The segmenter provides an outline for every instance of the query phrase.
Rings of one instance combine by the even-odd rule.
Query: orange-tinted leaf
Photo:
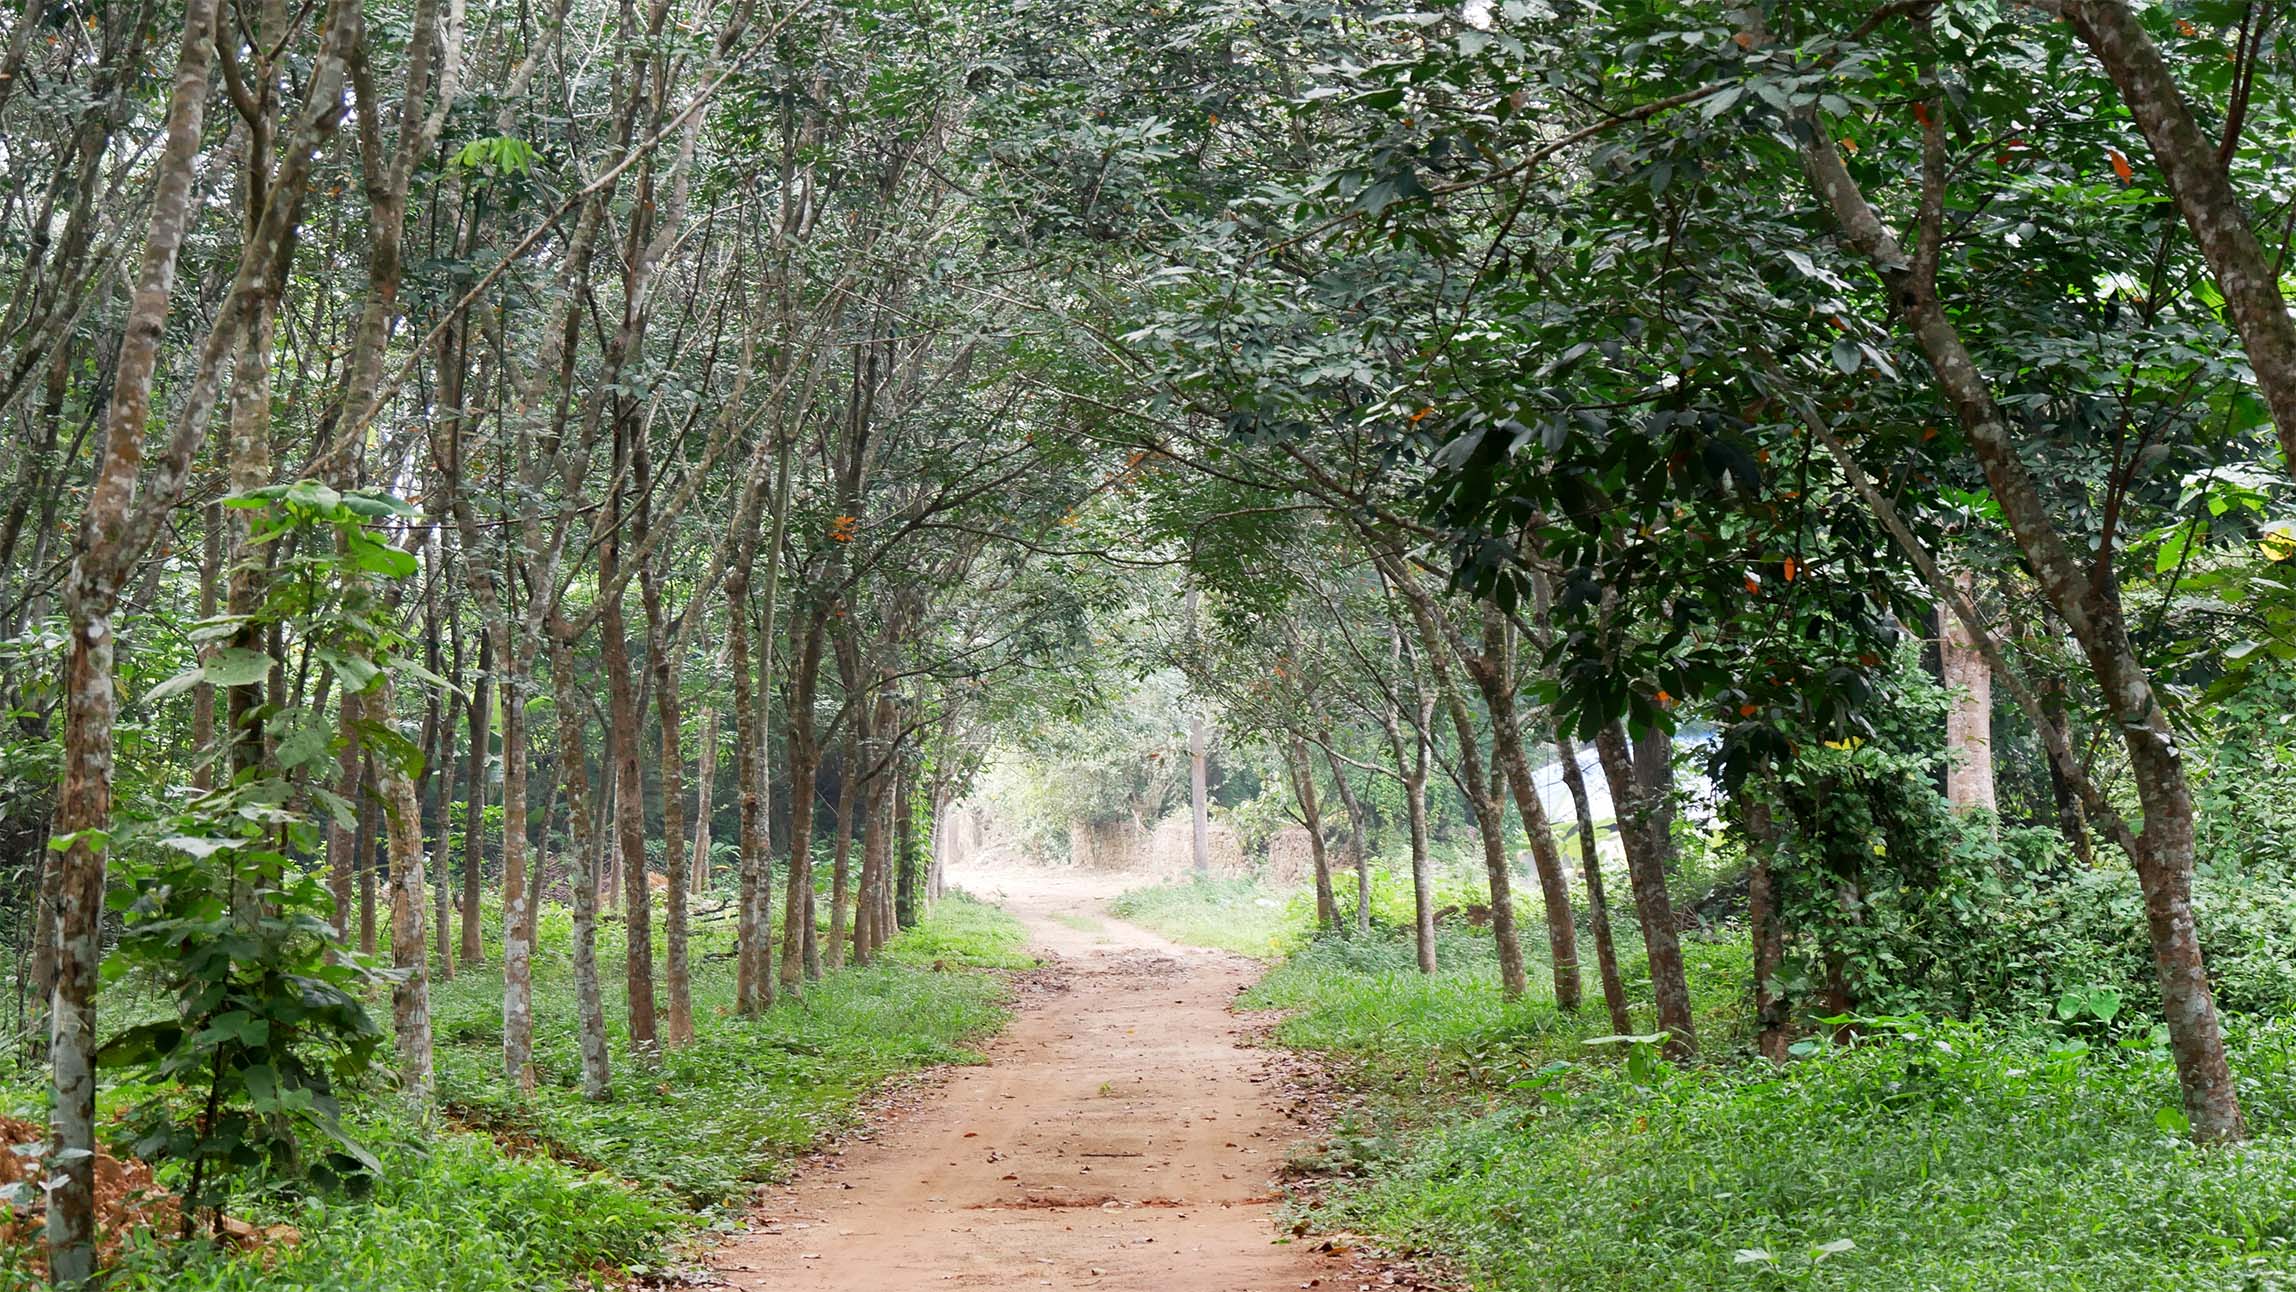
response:
[[[2133,182],[2134,174],[2133,167],[2126,156],[2119,149],[2108,147],[2108,154],[2114,172],[2123,184]]]

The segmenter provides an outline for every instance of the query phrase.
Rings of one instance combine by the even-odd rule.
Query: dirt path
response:
[[[719,1278],[748,1289],[895,1292],[911,1289],[1052,1287],[1135,1292],[1251,1292],[1358,1285],[1348,1262],[1278,1239],[1273,1179],[1297,1130],[1278,1113],[1257,1052],[1242,1045],[1243,1024],[1225,1008],[1256,970],[1239,957],[1178,946],[1106,915],[1104,900],[1122,885],[1054,872],[1006,872],[960,876],[966,890],[1001,902],[1028,925],[1038,950],[1058,972],[1023,1002],[1013,1026],[987,1047],[988,1067],[960,1070],[934,1098],[763,1200],[754,1232],[729,1241],[710,1261]]]

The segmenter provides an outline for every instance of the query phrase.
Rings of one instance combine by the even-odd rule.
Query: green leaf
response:
[[[364,535],[356,535],[348,547],[353,564],[358,568],[394,579],[408,578],[415,574],[418,568],[417,558],[411,553]]]
[[[341,493],[326,485],[314,480],[302,480],[294,483],[286,489],[284,496],[287,501],[317,511],[330,513],[336,511],[343,502]]]
[[[315,660],[335,674],[351,694],[365,693],[382,671],[380,667],[368,659],[331,648],[319,648],[312,651]]]
[[[225,687],[255,685],[267,680],[275,663],[265,652],[239,647],[228,647],[219,651],[200,670],[203,679],[211,684]]]
[[[330,751],[332,733],[326,726],[308,726],[300,729],[280,742],[277,749],[277,758],[282,768],[292,771],[323,760]]]
[[[1847,338],[1841,338],[1834,341],[1830,351],[1832,361],[1837,369],[1845,375],[1857,372],[1863,361],[1863,356],[1858,344]]]
[[[174,696],[187,691],[199,684],[203,676],[203,669],[195,667],[177,674],[155,685],[144,693],[142,702],[148,704],[159,704]]]

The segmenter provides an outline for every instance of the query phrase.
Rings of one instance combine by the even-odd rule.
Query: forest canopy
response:
[[[1010,968],[1017,936],[946,883],[984,820],[1040,861],[1163,838],[1194,872],[1308,848],[1290,932],[1237,924],[1290,900],[1194,892],[1215,944],[1293,953],[1262,990],[1298,1009],[1391,947],[1399,974],[1473,965],[1476,998],[1588,1025],[1647,1092],[1661,1067],[1731,1082],[1949,1027],[1978,1051],[2109,1070],[2147,1153],[2284,1151],[2296,985],[2290,698],[2296,695],[2296,34],[2275,0],[1932,0],[1764,5],[1508,0],[1427,9],[1257,0],[785,0],[31,1],[0,28],[0,942],[18,967],[1,1112],[24,1114],[0,1270],[71,1287],[258,1269],[223,1243],[237,1218],[404,1188],[407,1171],[605,1169],[651,1188],[504,1262],[500,1286],[552,1286],[651,1258],[694,1207],[720,1205],[810,1136],[743,1122],[740,1160],[629,1162],[586,1149],[674,1131],[599,1125],[829,1035],[867,1036],[871,992],[937,1017],[901,1054],[842,1050],[838,1075],[784,1074],[827,1124],[866,1086],[994,1028],[997,991],[945,967]],[[2226,1261],[2296,1261],[2282,1205]],[[119,1169],[146,1172],[167,1220],[116,1216]]]

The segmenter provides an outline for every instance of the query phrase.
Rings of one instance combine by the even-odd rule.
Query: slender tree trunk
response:
[[[771,892],[762,729],[750,668],[748,582],[747,566],[737,564],[727,575],[724,591],[728,610],[728,653],[734,693],[736,772],[738,790],[740,858],[737,886],[736,1012],[747,1017],[761,1012],[772,1001],[773,981],[768,955],[771,943],[767,926]]]
[[[486,784],[494,690],[492,631],[482,631],[473,702],[470,711],[470,738],[465,779],[466,799],[460,913],[460,955],[463,966],[482,964],[484,958],[480,920]],[[442,871],[441,884],[447,880]]]
[[[1190,767],[1192,868],[1195,875],[1203,877],[1210,875],[1208,796],[1208,764],[1205,727],[1201,715],[1191,714],[1189,721],[1188,744]]]
[[[699,760],[695,830],[690,869],[690,889],[695,892],[708,892],[712,882],[710,854],[711,834],[712,792],[717,769],[719,714],[714,708],[706,715]]]
[[[1592,816],[1590,796],[1580,765],[1578,747],[1558,730],[1555,743],[1565,785],[1572,797],[1580,852],[1582,877],[1587,893],[1588,919],[1592,929],[1605,1004],[1615,1034],[1633,1034],[1631,1015],[1617,958]]]
[[[619,732],[613,763],[616,791],[614,819],[624,900],[629,1041],[634,1053],[650,1055],[659,1045],[653,969],[652,907],[646,860],[644,806],[639,733],[642,727],[626,645],[625,627],[617,596],[608,596],[599,617],[602,668],[606,671],[610,711]]]
[[[2115,85],[2122,100],[2146,138],[2160,171],[2220,289],[2226,316],[2243,340],[2258,387],[2272,414],[2288,469],[2296,474],[2296,320],[2281,289],[2280,276],[2256,235],[2226,169],[2237,134],[2213,142],[2201,131],[2166,62],[2135,12],[2121,0],[2048,0],[2035,6],[2067,17]],[[2246,107],[2246,89],[2235,85],[2235,116]],[[2264,54],[2260,48],[2235,59],[2243,67]]]
[[[1528,985],[1516,929],[1508,859],[1505,848],[1503,808],[1493,781],[1487,776],[1476,724],[1451,677],[1449,661],[1455,648],[1437,622],[1440,609],[1413,576],[1401,557],[1389,552],[1379,557],[1389,580],[1402,594],[1418,629],[1438,699],[1450,717],[1458,743],[1462,783],[1476,819],[1490,895],[1492,932],[1497,947],[1503,994],[1509,1001],[1520,997]]]
[[[851,851],[859,826],[856,815],[860,808],[863,767],[861,750],[868,723],[857,721],[843,748],[833,856],[829,943],[826,955],[827,968],[834,970],[844,965],[849,939],[857,951],[863,949],[853,934],[852,925],[866,914],[851,899]],[[848,922],[848,907],[853,908],[855,920]]]
[[[1291,737],[1288,760],[1304,825],[1309,836],[1317,911],[1317,926],[1319,930],[1337,929],[1340,921],[1322,826],[1311,761],[1304,740],[1296,736]]]
[[[1660,827],[1659,808],[1645,788],[1623,726],[1614,721],[1597,732],[1596,744],[1612,796],[1652,978],[1660,1031],[1669,1034],[1668,1051],[1684,1056],[1695,1051],[1696,1043],[1689,993],[1666,879],[1664,850],[1657,846],[1653,834]]]
[[[503,855],[504,889],[503,938],[504,945],[503,1054],[505,1079],[523,1093],[531,1094],[535,1080],[532,1058],[533,1017],[531,968],[537,899],[530,891],[526,858],[528,821],[526,804],[527,744],[523,692],[513,683],[503,686]],[[525,669],[514,669],[509,678],[527,677]]]
[[[1996,811],[1994,767],[1991,736],[1992,678],[1991,667],[1957,614],[1940,614],[1940,658],[1944,684],[1948,691],[1946,797],[1956,811]],[[1964,595],[1973,593],[1973,577],[1965,570],[1956,578]]]
[[[1749,917],[1754,965],[1754,1002],[1758,1052],[1773,1063],[1785,1063],[1790,1042],[1790,1017],[1782,984],[1784,927],[1778,906],[1774,869],[1778,835],[1768,801],[1750,792],[1743,805],[1749,851]]]
[[[412,779],[396,761],[386,756],[377,760],[390,843],[392,960],[397,975],[392,988],[394,1032],[399,1053],[403,1088],[420,1104],[429,1104],[435,1088],[433,1050],[423,935],[424,867],[420,801]],[[370,723],[387,723],[392,706],[388,679],[364,699]]]
[[[688,951],[688,903],[683,791],[682,708],[674,663],[667,661],[670,634],[657,630],[650,633],[661,661],[655,667],[658,718],[661,728],[661,762],[658,770],[662,809],[663,864],[666,876],[664,929],[665,939],[664,976],[668,1010],[663,1035],[667,1046],[682,1046],[693,1039]],[[649,619],[659,622],[658,610],[649,606]]]
[[[784,989],[795,993],[816,962],[808,951],[814,941],[811,857],[812,820],[819,752],[814,733],[814,702],[826,631],[826,610],[816,605],[804,609],[805,625],[790,681],[788,723],[788,758],[790,770],[790,858],[784,915],[784,946],[778,972]]]
[[[377,842],[382,829],[380,819],[381,805],[375,785],[371,756],[360,782],[358,836],[359,857],[358,861],[359,951],[365,955],[374,955],[378,947]]]
[[[1205,728],[1200,713],[1190,712],[1188,746],[1190,765],[1190,791],[1192,866],[1194,874],[1200,879],[1210,874],[1208,800],[1208,765]],[[1192,585],[1186,592],[1184,602],[1188,633],[1192,638],[1196,631],[1199,594]]]
[[[1345,768],[1336,752],[1329,748],[1327,732],[1326,741],[1327,760],[1349,821],[1349,857],[1356,881],[1356,898],[1355,927],[1360,934],[1370,932],[1372,895],[1367,844],[1368,829],[1364,807],[1349,782]]]
[[[2127,752],[2144,822],[2134,858],[2187,1119],[2195,1138],[2205,1142],[2244,1139],[2246,1130],[2191,910],[2191,880],[2195,849],[2195,812],[2181,750],[2154,694],[2149,674],[2135,653],[2109,576],[2109,561],[2095,577],[2074,557],[2018,451],[2014,430],[1935,290],[1935,269],[1942,241],[1947,146],[1933,106],[1925,136],[1919,243],[1909,257],[1863,196],[1822,123],[1808,118],[1803,154],[1815,188],[1831,207],[1845,240],[1870,261],[1931,369],[1939,391],[1951,405],[2009,528],[2047,599],[2083,651]]]
[[[348,946],[353,928],[357,856],[359,845],[356,815],[348,827],[330,815],[325,840],[330,892],[333,901],[335,939]],[[334,792],[344,804],[356,804],[359,798],[360,747],[355,735],[356,698],[346,693],[338,698],[341,748],[338,757]]]
[[[432,873],[439,877],[439,884],[432,884],[432,937],[439,945],[439,982],[455,981],[455,824],[452,820],[452,803],[455,799],[455,731],[459,726],[452,711],[444,711],[439,720],[439,743],[424,752],[439,772],[439,834],[432,841]],[[451,603],[444,621],[448,629],[448,674],[458,692],[468,684],[468,676],[461,668],[461,612]]]
[[[572,962],[577,1009],[577,1033],[584,1097],[595,1102],[606,1099],[612,1090],[596,948],[598,910],[588,793],[588,775],[585,763],[581,698],[577,691],[570,626],[555,614],[551,628],[553,686],[558,722],[557,751],[569,824],[568,856],[572,911]]]
[[[895,782],[893,813],[895,848],[895,882],[893,899],[894,931],[914,927],[921,918],[920,888],[916,865],[918,854],[913,802],[915,774],[905,767]]]
[[[1563,1011],[1574,1012],[1580,1007],[1582,991],[1576,944],[1575,916],[1551,824],[1537,790],[1523,744],[1516,697],[1513,636],[1494,606],[1485,606],[1483,645],[1479,656],[1462,652],[1462,662],[1484,696],[1493,729],[1493,755],[1503,773],[1523,823],[1541,892],[1556,1003]]]
[[[1403,785],[1414,901],[1414,938],[1419,972],[1430,975],[1439,969],[1435,927],[1426,790],[1429,767],[1425,729],[1433,714],[1422,699],[1420,724],[1411,730],[1409,754],[1401,725],[1390,716],[1383,721],[1391,753]]]

